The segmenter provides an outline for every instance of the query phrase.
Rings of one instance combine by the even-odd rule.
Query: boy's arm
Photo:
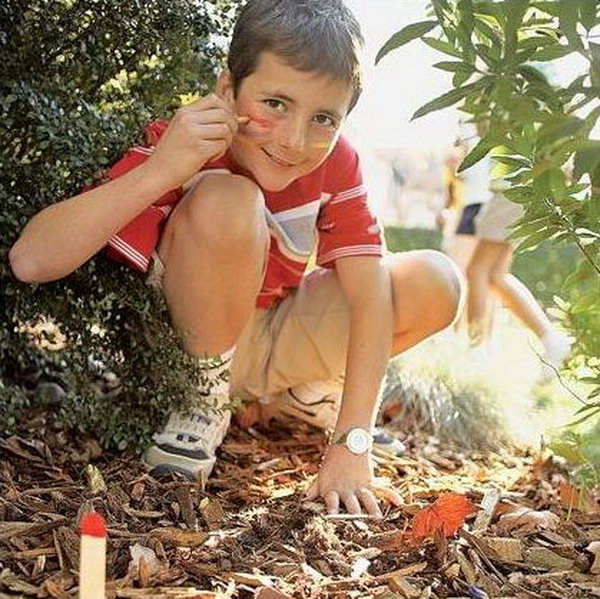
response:
[[[60,279],[75,270],[101,249],[110,237],[168,191],[179,187],[207,162],[225,152],[238,128],[236,118],[221,98],[211,95],[178,110],[150,157],[146,162],[113,181],[45,208],[31,219],[10,251],[9,258],[13,272],[18,279],[28,282],[44,282]]]
[[[367,256],[339,258],[336,262],[336,270],[350,306],[350,336],[347,359],[345,383],[341,407],[334,435],[342,434],[355,427],[371,430],[375,423],[378,393],[391,351],[393,324],[392,294],[389,273],[379,257]],[[309,498],[323,497],[331,514],[338,511],[341,502],[350,513],[360,513],[361,510],[380,517],[381,512],[372,491],[374,480],[370,453],[356,456],[344,446],[333,445],[328,448],[316,480],[307,494]]]

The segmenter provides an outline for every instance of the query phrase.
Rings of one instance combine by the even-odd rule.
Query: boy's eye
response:
[[[271,98],[268,98],[263,101],[265,104],[271,108],[281,112],[285,109],[285,104],[280,100],[275,99]]]
[[[317,114],[314,118],[315,122],[320,125],[328,127],[335,128],[337,125],[334,119],[330,116],[326,114]]]

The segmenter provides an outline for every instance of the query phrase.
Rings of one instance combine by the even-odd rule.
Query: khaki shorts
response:
[[[496,191],[490,200],[485,204],[480,212],[475,219],[475,231],[477,236],[481,239],[490,241],[511,243],[508,237],[511,231],[511,226],[523,215],[523,207],[507,199],[501,191]]]
[[[336,380],[345,372],[350,317],[348,304],[335,271],[318,268],[304,277],[300,287],[271,309],[257,309],[247,323],[236,345],[231,368],[230,385],[231,395],[249,399],[266,399],[271,395],[303,383]],[[147,282],[157,289],[161,289],[165,267],[156,253]]]

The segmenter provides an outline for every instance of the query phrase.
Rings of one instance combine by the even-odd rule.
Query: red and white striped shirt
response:
[[[296,180],[283,190],[276,192],[264,191],[267,221],[271,235],[269,257],[262,289],[257,298],[257,307],[268,308],[299,285],[311,255],[317,249],[317,264],[324,267],[332,267],[337,259],[349,256],[382,255],[382,241],[380,229],[367,204],[367,194],[362,180],[357,153],[342,136],[327,159],[314,171]],[[107,242],[109,256],[144,272],[148,270],[152,254],[158,243],[164,223],[173,207],[184,196],[181,188],[168,192],[140,214]],[[167,121],[155,121],[146,128],[147,145],[132,148],[107,172],[105,180],[117,178],[145,161],[152,152],[156,143],[168,125]],[[252,178],[251,174],[241,168],[228,153],[223,157],[204,166],[202,170],[220,169]]]

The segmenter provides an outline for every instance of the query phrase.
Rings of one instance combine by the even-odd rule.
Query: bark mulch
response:
[[[292,430],[279,423],[268,431],[233,429],[221,449],[216,473],[205,486],[176,479],[158,481],[146,474],[135,456],[103,452],[93,439],[73,440],[45,429],[42,419],[29,425],[30,433],[0,441],[0,598],[31,597],[64,599],[77,596],[78,522],[83,514],[93,509],[102,513],[108,521],[108,597],[178,598],[257,597],[261,599],[359,597],[419,599],[455,597],[576,598],[600,597],[600,515],[596,499],[576,492],[553,457],[526,454],[466,455],[438,445],[433,438],[408,436],[406,458],[377,457],[377,475],[388,479],[403,495],[404,505],[386,508],[382,522],[363,517],[327,516],[321,504],[302,501],[302,491],[315,472],[325,441],[323,434],[300,424]],[[417,540],[412,533],[413,516],[446,492],[465,494],[479,509],[450,539],[439,533]]]

